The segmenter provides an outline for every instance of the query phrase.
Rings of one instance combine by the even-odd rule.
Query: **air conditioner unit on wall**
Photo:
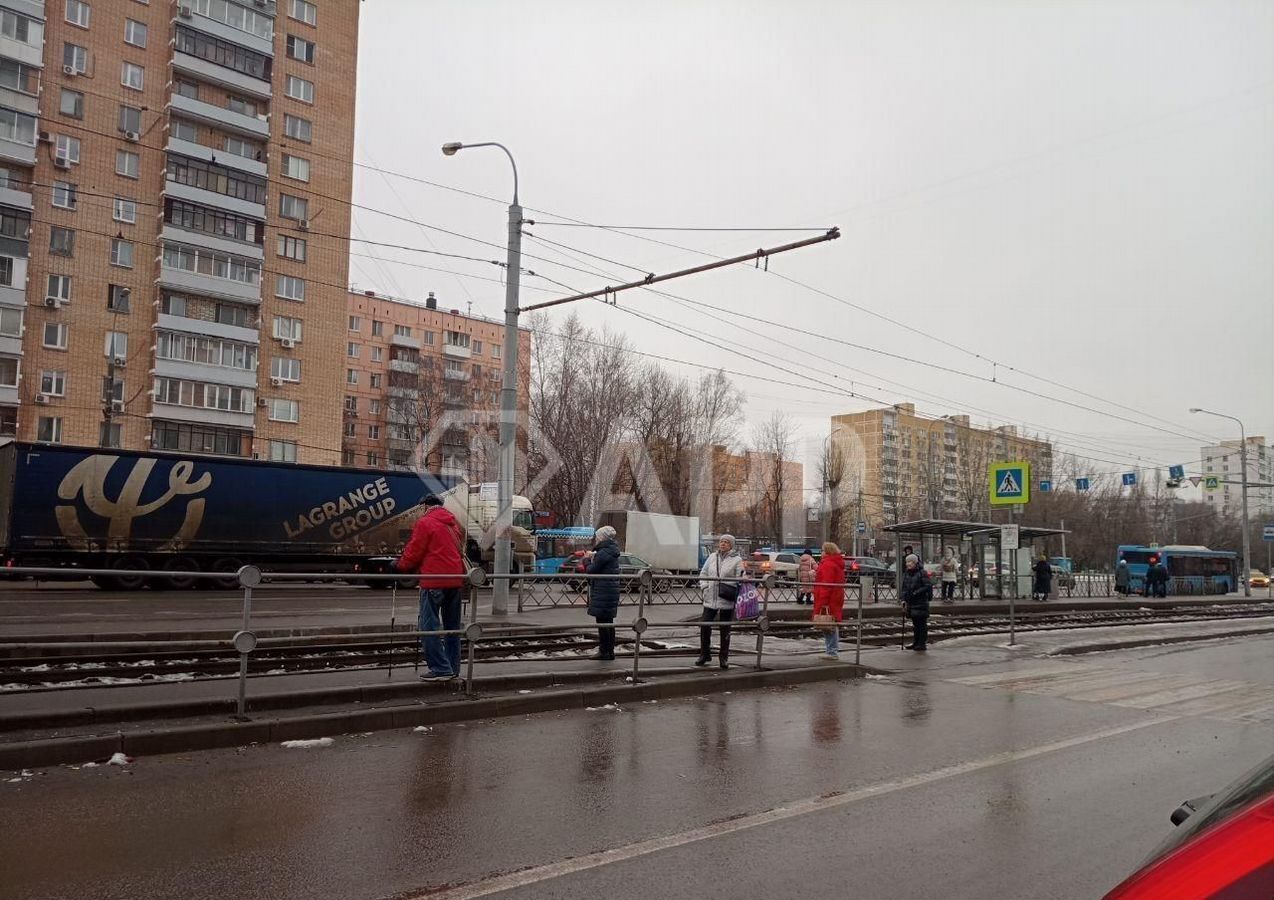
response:
[[[37,393],[34,398],[34,402],[39,405],[44,405],[48,403],[48,396],[42,393]]]
[[[140,139],[140,133],[133,131],[124,131],[124,139],[129,142],[137,143]]]
[[[62,169],[68,169],[72,166],[67,158],[63,156],[56,156],[53,161],[55,168]]]
[[[193,11],[191,7],[183,5],[179,7],[179,15],[183,18],[190,19],[193,15]]]
[[[123,412],[125,408],[125,402],[121,399],[112,399],[110,403],[112,412]]]
[[[263,408],[268,407],[268,402],[267,398],[263,397],[258,397],[257,403],[258,407]]]
[[[120,368],[125,367],[127,363],[127,359],[123,357],[115,357],[113,360],[113,366],[116,368]]]
[[[49,296],[44,299],[44,304],[47,308],[56,309],[60,308],[62,304],[62,300],[57,297]]]
[[[74,66],[70,65],[63,65],[63,71],[64,75],[69,76],[75,76],[78,74],[78,70]]]
[[[281,346],[285,349],[293,349],[296,345],[296,341],[292,339],[288,338],[282,338],[280,341]]]
[[[283,384],[283,379],[280,377],[270,377],[270,385],[274,387],[281,387]]]

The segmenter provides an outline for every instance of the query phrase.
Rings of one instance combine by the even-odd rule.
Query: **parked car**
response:
[[[1074,574],[1056,565],[1050,565],[1055,585],[1059,588],[1074,588],[1076,581]]]
[[[778,583],[791,586],[797,583],[799,570],[799,557],[795,553],[774,551],[755,551],[744,562],[744,573],[760,580],[771,573],[775,573]]]
[[[1162,843],[1136,872],[1104,896],[1106,900],[1155,900],[1166,897],[1223,897],[1238,900],[1274,898],[1274,756],[1270,758],[1216,794],[1185,801],[1169,817],[1178,830]]]
[[[650,566],[643,558],[630,554],[621,554],[619,560],[621,577],[626,576],[621,583],[621,591],[629,593],[638,592],[640,585],[636,576],[644,569],[649,568],[654,576],[672,576],[669,570]],[[559,569],[560,574],[587,573],[589,551],[578,551],[564,560]],[[667,593],[672,587],[671,577],[661,577],[655,579],[651,589],[658,593]],[[588,581],[584,579],[571,579],[567,581],[572,591],[583,592],[587,590]]]
[[[1254,569],[1250,571],[1249,580],[1249,586],[1253,588],[1266,588],[1270,586],[1270,577],[1259,570]]]
[[[860,578],[865,575],[874,578],[879,585],[894,586],[896,579],[896,575],[892,567],[878,559],[870,557],[847,557],[846,562],[846,577],[847,583],[858,583]]]

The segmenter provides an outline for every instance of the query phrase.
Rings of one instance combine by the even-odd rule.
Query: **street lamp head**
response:
[[[449,156],[455,155],[458,151],[464,147],[464,144],[460,142],[447,142],[441,148],[444,155]]]

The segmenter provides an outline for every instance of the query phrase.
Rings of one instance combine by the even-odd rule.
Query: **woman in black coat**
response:
[[[617,543],[615,528],[604,526],[595,532],[595,546],[587,570],[588,574],[598,576],[614,576],[589,579],[589,598],[587,612],[602,626],[614,622],[619,603],[620,548]],[[600,660],[614,660],[615,632],[614,627],[599,627],[599,652],[596,658]]]

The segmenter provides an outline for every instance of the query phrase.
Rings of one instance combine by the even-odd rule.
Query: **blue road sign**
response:
[[[990,505],[1025,504],[1030,501],[1030,463],[1025,461],[1019,462],[994,463],[988,468]]]
[[[1076,491],[1088,491],[1090,486],[1090,479],[1085,477],[1076,479]]]
[[[857,523],[856,530],[858,534],[865,534],[867,529],[865,522],[861,521]]]
[[[1039,486],[1040,492],[1052,492],[1052,482],[1049,480],[1041,480]]]
[[[1122,475],[1122,484],[1125,486],[1134,486],[1137,482],[1137,476],[1135,472],[1129,472]]]
[[[1172,479],[1180,480],[1184,478],[1184,465],[1174,465],[1169,467],[1169,477]]]

